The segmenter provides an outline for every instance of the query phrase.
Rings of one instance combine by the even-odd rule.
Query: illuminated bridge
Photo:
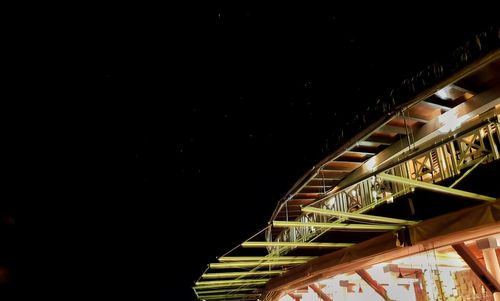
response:
[[[500,224],[500,56],[498,45],[498,32],[492,36],[478,35],[475,40],[454,52],[455,68],[436,63],[401,85],[413,94],[407,99],[394,99],[378,104],[389,108],[385,114],[326,158],[301,178],[278,204],[267,227],[209,265],[193,288],[199,300],[264,300],[273,301],[324,300],[500,300],[500,269],[499,264]]]

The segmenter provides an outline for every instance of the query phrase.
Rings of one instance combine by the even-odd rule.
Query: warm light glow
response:
[[[301,301],[348,300],[398,300],[410,301],[427,300],[492,300],[490,291],[473,270],[469,267],[464,259],[449,245],[443,247],[379,263],[362,268],[361,272],[350,266],[351,271],[343,273],[336,273],[332,276],[324,276],[315,283],[328,298],[323,298],[311,290],[296,284],[295,290],[290,292],[291,298],[285,295],[278,301],[289,301],[298,300],[293,296],[299,296]],[[467,242],[468,245],[476,244],[477,239]],[[500,236],[497,234],[489,237],[494,239]]]
[[[261,296],[259,295],[261,294],[229,294],[225,295],[207,295],[203,296],[204,300],[208,301],[209,300],[229,300],[226,298],[238,298],[242,300],[246,300],[249,298],[251,298],[253,300],[257,297]],[[234,299],[229,299],[232,300]]]
[[[467,92],[464,93],[464,98],[467,100],[471,99],[471,98],[475,96],[471,93]]]
[[[207,290],[217,288],[233,287],[250,286],[259,286],[264,285],[267,281],[268,280],[259,282],[251,283],[231,283],[217,284],[203,285],[194,287],[194,288],[197,292],[203,290]]]
[[[386,197],[387,204],[388,202],[389,204],[394,202],[394,197],[393,199],[392,193],[388,192],[387,193],[388,197]]]
[[[230,294],[226,295],[209,295],[203,296],[204,300],[208,301],[209,300],[228,300],[227,297],[228,298],[232,298],[230,300],[235,300],[233,298],[239,298],[242,300],[246,300],[249,298],[253,300],[255,300],[255,298],[260,296],[260,294]]]

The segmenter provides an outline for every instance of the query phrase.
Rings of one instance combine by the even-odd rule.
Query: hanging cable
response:
[[[406,118],[405,113],[404,111],[401,111],[401,113],[403,117],[405,129],[407,141],[408,143],[408,150],[411,151],[411,142],[410,133],[408,129],[408,126]]]

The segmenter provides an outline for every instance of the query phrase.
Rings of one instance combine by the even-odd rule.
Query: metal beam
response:
[[[230,295],[229,295],[224,298],[214,299],[210,299],[213,300],[230,301],[252,301],[259,300],[258,297],[250,297],[240,298],[242,297],[237,298],[233,297]],[[203,298],[198,298],[198,300],[202,301],[205,299]]]
[[[378,216],[356,213],[350,213],[337,211],[333,210],[310,207],[303,207],[301,212],[311,213],[315,213],[320,214],[340,217],[344,217],[350,219],[360,220],[374,222],[390,223],[394,224],[405,225],[413,225],[418,223],[418,221],[413,221],[393,218]]]
[[[336,230],[359,230],[378,231],[397,230],[402,227],[398,225],[379,225],[357,224],[330,223],[316,222],[308,222],[286,221],[273,221],[273,227],[309,227],[324,228]]]
[[[490,274],[482,264],[478,262],[474,255],[468,248],[464,243],[461,243],[452,245],[453,248],[462,258],[469,266],[471,269],[478,277],[489,290],[493,293],[500,292],[500,284],[496,280],[493,275]]]
[[[202,287],[212,285],[234,284],[239,284],[241,285],[258,283],[265,282],[266,282],[271,278],[263,278],[261,279],[247,279],[227,280],[217,280],[203,281],[199,281],[195,283],[196,287]]]
[[[209,263],[209,267],[212,269],[220,269],[239,268],[258,267],[262,266],[263,267],[289,265],[300,264],[305,263],[309,260],[294,260],[288,261],[283,260],[279,261],[270,262],[258,261],[236,262]]]
[[[393,300],[388,297],[387,292],[384,287],[380,286],[364,269],[358,269],[360,270],[356,270],[356,272],[368,285],[374,289],[376,293],[380,295],[384,300],[388,301],[392,301]]]
[[[196,294],[199,296],[203,296],[212,294],[223,293],[227,293],[228,291],[233,293],[236,292],[242,292],[244,291],[258,293],[262,290],[260,290],[256,288],[234,288],[234,289],[227,290],[229,289],[212,290],[200,291],[196,291]]]
[[[332,301],[334,300],[325,293],[315,284],[312,284],[308,286],[324,301]]]
[[[401,140],[388,147],[370,159],[370,164],[365,163],[360,167],[345,177],[341,182],[337,184],[338,189],[342,189],[362,180],[377,172],[379,172],[386,168],[386,166],[392,162],[406,160],[408,148],[408,143]],[[442,115],[449,114],[455,116],[461,121],[470,123],[467,125],[464,124],[464,128],[468,126],[471,127],[476,123],[482,122],[480,119],[468,122],[472,117],[484,113],[500,103],[500,87],[496,87],[475,96],[469,100],[455,107]],[[445,118],[436,117],[430,122],[419,129],[414,135],[413,147],[421,147],[433,139],[443,135],[444,134],[438,130],[445,126]],[[500,52],[494,54],[498,56]]]
[[[300,260],[300,261],[313,259],[317,257],[318,256],[224,256],[217,259],[221,262],[225,262],[244,261],[279,261],[286,260],[284,261]]]
[[[223,299],[213,299],[213,300],[230,301],[251,301],[260,300],[256,297],[242,298],[234,298],[230,296],[227,297]],[[203,300],[202,298],[201,300]]]
[[[475,169],[484,161],[488,158],[488,156],[484,156],[483,158],[479,160],[476,164],[465,172],[462,176],[449,186],[451,188],[455,187],[459,182],[460,182],[469,174]]]
[[[228,278],[249,277],[257,276],[272,275],[279,275],[283,273],[285,271],[281,270],[273,270],[269,271],[259,271],[239,272],[235,272],[213,273],[202,274],[202,279],[224,279]]]
[[[366,156],[372,156],[376,154],[377,153],[371,152],[363,151],[355,150],[354,150],[350,149],[352,150],[348,150],[343,154],[346,155],[350,155],[348,154],[353,153],[360,154]]]
[[[323,185],[319,184],[320,185],[307,185],[302,188],[303,189],[307,188],[316,189],[322,189],[326,187],[330,187],[334,185],[325,185],[327,184]]]
[[[227,294],[223,295],[214,295],[199,297],[199,299],[210,300],[225,300],[229,298],[239,299],[252,298],[256,298],[260,296],[260,294]]]
[[[252,287],[256,286],[260,286],[265,285],[265,284],[267,281],[266,279],[266,281],[251,283],[236,283],[218,284],[206,285],[196,286],[193,288],[197,291],[205,289],[217,289],[221,288],[238,287],[244,286],[247,287],[252,286]]]
[[[428,190],[438,192],[444,193],[457,196],[483,201],[492,202],[496,201],[496,198],[491,197],[478,194],[456,189],[425,182],[415,180],[401,177],[387,174],[385,173],[381,173],[377,175],[377,176],[385,180],[389,181],[408,185]]]
[[[254,248],[263,247],[271,247],[275,246],[284,247],[292,247],[315,248],[341,248],[351,246],[355,244],[349,243],[332,243],[310,242],[265,242],[267,241],[257,242],[254,241],[250,242],[245,242],[240,245],[245,248],[249,248],[254,247]]]
[[[337,183],[339,181],[334,179],[336,178],[323,177],[319,177],[321,178],[313,178],[308,182],[308,186],[311,183],[315,183],[317,184],[331,186]]]
[[[346,166],[348,167],[350,165],[358,165],[358,166],[362,164],[363,163],[357,162],[342,160],[338,159],[340,160],[333,160],[326,164],[326,167],[333,166],[331,165],[335,166],[335,165],[343,167]]]
[[[366,140],[357,141],[355,145],[353,145],[354,147],[358,146],[369,147],[377,147],[381,145],[387,145],[389,144],[379,142],[369,141],[368,138],[365,138]]]

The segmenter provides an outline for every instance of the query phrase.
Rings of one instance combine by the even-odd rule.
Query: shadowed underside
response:
[[[493,45],[498,45],[498,36],[478,35],[473,44],[457,50],[453,55],[473,52],[472,48],[481,50],[475,60],[466,55],[453,73],[447,73],[439,63],[431,65],[414,78],[404,82],[399,90],[406,90],[411,97],[396,100],[393,94],[389,101],[379,103],[388,108],[387,113],[322,161],[299,180],[278,204],[267,227],[228,253],[218,258],[219,262],[210,264],[193,288],[200,300],[275,300],[286,295],[293,300],[300,300],[302,294],[312,291],[323,300],[332,300],[322,290],[322,286],[314,282],[333,274],[339,265],[343,271],[353,270],[381,297],[388,300],[383,288],[375,284],[368,273],[361,269],[373,255],[399,246],[410,247],[419,242],[481,226],[491,232],[490,225],[499,222],[496,214],[489,220],[458,227],[450,233],[434,233],[424,225],[433,225],[432,218],[476,205],[489,206],[496,212],[500,193],[497,187],[477,184],[482,175],[491,177],[497,172],[500,156],[500,51],[494,47],[488,51],[481,47],[482,39],[494,39]],[[354,252],[355,266],[346,266],[346,259],[335,260]],[[427,229],[427,237],[415,240],[419,229]],[[490,280],[491,288],[496,289],[496,280]],[[305,286],[305,292],[299,289]]]

